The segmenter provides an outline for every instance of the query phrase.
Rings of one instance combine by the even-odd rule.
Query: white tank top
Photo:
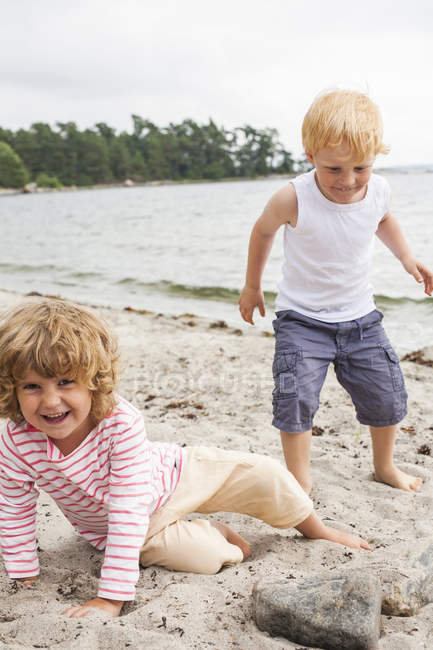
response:
[[[338,322],[356,319],[375,309],[372,285],[370,280],[375,234],[379,223],[389,209],[390,191],[387,181],[383,177],[371,174],[365,198],[357,203],[341,204],[329,201],[317,187],[314,170],[301,175],[291,181],[295,189],[298,203],[298,219],[295,229],[286,223],[284,231],[284,251],[285,259],[282,270],[283,276],[278,285],[278,293],[276,301],[276,311],[292,309],[307,316],[327,322]]]

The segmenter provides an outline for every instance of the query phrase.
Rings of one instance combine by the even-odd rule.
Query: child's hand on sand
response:
[[[417,260],[413,257],[401,259],[401,261],[406,271],[414,277],[416,281],[420,283],[424,283],[424,290],[427,295],[431,296],[433,291],[433,273],[422,263]]]
[[[99,597],[97,597],[79,606],[73,606],[62,612],[64,614],[71,618],[84,617],[90,614],[90,609],[98,609],[110,615],[108,616],[114,617],[118,616],[124,603],[124,601],[111,600]]]
[[[251,288],[245,285],[241,292],[239,300],[239,310],[244,320],[254,326],[253,318],[253,314],[255,307],[258,307],[260,315],[263,317],[265,316],[265,308],[263,292],[260,288],[258,289]]]
[[[33,576],[31,577],[26,577],[18,578],[14,579],[19,583],[28,588],[32,587],[37,582],[38,576]]]

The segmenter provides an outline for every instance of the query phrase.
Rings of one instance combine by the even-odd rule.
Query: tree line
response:
[[[40,186],[82,186],[123,182],[127,179],[137,182],[160,180],[205,179],[212,180],[236,177],[253,177],[281,173],[291,173],[304,167],[305,160],[295,160],[282,144],[277,130],[273,128],[259,129],[246,125],[229,130],[217,126],[211,118],[207,124],[199,124],[191,119],[185,119],[181,123],[160,127],[137,115],[132,115],[132,133],[116,133],[115,129],[102,122],[89,129],[79,130],[74,122],[57,122],[54,129],[48,124],[40,122],[32,124],[30,128],[13,131],[0,128],[0,187],[19,187],[32,180]]]

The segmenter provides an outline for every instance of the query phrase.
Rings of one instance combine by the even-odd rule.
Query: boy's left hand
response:
[[[406,271],[414,277],[416,281],[420,283],[424,282],[424,290],[427,295],[431,296],[433,291],[433,273],[423,264],[414,258],[410,256],[409,258],[403,259],[401,261]]]
[[[71,607],[61,613],[73,618],[87,616],[92,608],[101,610],[113,617],[118,616],[125,601],[110,600],[100,597],[96,597],[84,603],[83,605]]]

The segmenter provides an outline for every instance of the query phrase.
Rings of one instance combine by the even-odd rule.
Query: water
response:
[[[32,291],[58,295],[99,305],[126,306],[171,314],[192,313],[214,319],[223,319],[235,327],[244,327],[237,310],[238,293],[243,284],[250,230],[270,196],[287,181],[273,178],[269,180],[102,189],[0,197],[0,221],[2,225],[2,238],[0,244],[0,288],[26,293]],[[385,323],[389,336],[401,352],[433,344],[433,303],[384,246],[379,241],[376,247],[373,282],[378,305],[385,313]],[[428,173],[394,173],[387,174],[393,193],[393,208],[416,255],[433,268],[433,176]],[[278,234],[262,280],[269,306],[266,319],[255,318],[259,327],[271,329],[273,297],[282,262],[282,232]]]

